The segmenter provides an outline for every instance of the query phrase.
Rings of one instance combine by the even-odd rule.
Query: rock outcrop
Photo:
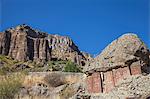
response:
[[[38,32],[38,31],[33,30],[33,29],[26,25],[20,25],[15,28],[11,28],[7,30],[3,33],[0,34],[1,36],[0,41],[0,54],[5,55],[7,55],[16,60],[21,61],[26,61],[33,60],[31,61],[37,60],[41,61],[50,60],[51,58],[50,48],[49,48],[48,44],[48,40],[46,38],[47,34]]]
[[[84,56],[79,50],[78,48],[69,37],[54,35],[49,34],[35,30],[28,26],[24,24],[22,25],[20,25],[15,28],[11,28],[2,33],[0,33],[0,54],[9,56],[16,60],[21,61],[30,61],[28,60],[39,62],[39,63],[42,62],[53,60],[70,60],[80,65],[85,65],[86,58]]]
[[[52,35],[48,35],[49,46],[51,49],[51,56],[52,60],[71,60],[71,61],[81,65],[83,66],[85,65],[85,61],[86,59],[83,54],[82,54],[78,48],[70,38],[66,36]]]
[[[87,79],[87,90],[91,93],[106,93],[111,91],[117,84],[117,83],[123,79],[127,78],[132,75],[135,75],[145,73],[145,74],[150,72],[149,70],[150,66],[149,51],[145,44],[139,39],[137,35],[133,34],[126,34],[114,41],[103,50],[101,54],[96,57],[88,66],[85,66],[84,70],[89,76]]]
[[[115,40],[104,49],[101,54],[96,57],[93,62],[91,62],[86,68],[85,66],[85,71],[95,70],[106,71],[109,69],[121,66],[125,66],[130,65],[135,62],[139,61],[139,65],[145,67],[149,65],[150,64],[149,55],[149,51],[145,44],[139,38],[136,34],[135,34],[127,33],[129,34],[125,34],[119,38]]]
[[[103,93],[96,95],[91,95],[91,98],[89,99],[149,99],[150,97],[150,75],[143,76],[141,75],[137,75],[135,76],[131,76],[125,79],[118,83],[118,85],[116,85],[116,86],[111,92],[107,93]]]

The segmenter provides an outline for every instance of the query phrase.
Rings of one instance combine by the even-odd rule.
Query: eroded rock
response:
[[[42,63],[46,61],[55,60],[53,61],[62,60],[71,60],[71,61],[83,66],[84,66],[86,62],[88,59],[82,54],[78,48],[70,38],[65,36],[53,35],[33,29],[30,27],[24,24],[22,25],[20,25],[15,28],[12,28],[8,29],[2,33],[0,33],[0,54],[5,55],[7,55],[16,60],[21,61],[27,61],[32,60],[30,61],[35,61],[38,63]]]
[[[149,51],[145,44],[139,39],[137,35],[133,34],[126,34],[114,41],[105,48],[100,55],[99,55],[90,63],[86,66],[85,65],[84,71],[89,75],[87,78],[87,89],[89,93],[107,93],[113,90],[118,83],[119,82],[124,79],[130,77],[131,75],[135,75],[140,74],[150,73],[149,70],[150,66]]]
[[[107,71],[109,69],[114,68],[118,66],[119,67],[131,65],[134,61],[135,62],[139,61],[139,65],[144,67],[148,67],[150,63],[149,56],[149,51],[145,44],[139,38],[136,34],[132,34],[128,33],[130,34],[125,34],[119,38],[115,40],[104,49],[100,55],[99,55],[95,58],[93,62],[92,61],[89,65],[85,67],[85,71],[88,71],[96,69],[100,71]]]

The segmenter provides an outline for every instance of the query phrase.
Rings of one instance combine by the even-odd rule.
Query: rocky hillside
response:
[[[97,57],[93,58],[87,53],[81,52],[78,48],[70,38],[66,36],[54,35],[39,31],[32,28],[28,26],[23,24],[16,27],[8,29],[0,34],[0,94],[0,98],[5,99],[70,99],[150,99],[150,92],[149,88],[150,84],[150,52],[148,48],[139,37],[135,34],[130,33],[122,35],[122,36],[115,40],[104,49]]]
[[[27,25],[23,24],[24,25],[20,25],[14,28],[7,29],[7,30],[1,33],[0,34],[0,54],[2,55],[6,55],[16,60],[21,61],[34,61],[39,63],[42,62],[53,60],[71,60],[71,61],[76,63],[79,65],[85,65],[87,58],[78,48],[70,38],[65,36],[53,35],[33,29]]]

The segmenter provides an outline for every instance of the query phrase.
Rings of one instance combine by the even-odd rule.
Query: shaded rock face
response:
[[[0,33],[0,54],[5,55],[7,55],[19,61],[30,61],[28,60],[39,62],[43,62],[51,60],[70,60],[80,65],[85,65],[85,61],[87,60],[77,47],[69,37],[54,35],[47,34],[33,29],[26,25],[20,25],[15,28],[11,28],[2,33]]]
[[[89,66],[85,66],[84,70],[90,75],[87,78],[87,89],[89,93],[107,93],[111,91],[120,81],[127,78],[132,75],[134,75],[146,73],[150,73],[150,66],[149,51],[145,44],[134,34],[126,34],[114,41],[103,50],[101,54],[94,59],[90,64],[89,62]]]

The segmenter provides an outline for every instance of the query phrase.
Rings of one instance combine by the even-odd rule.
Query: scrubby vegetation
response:
[[[0,99],[13,99],[14,98],[14,94],[15,95],[18,93],[21,86],[22,81],[24,76],[24,74],[20,73],[14,73],[16,74],[12,74],[0,76]]]
[[[65,86],[67,87],[63,89],[60,94],[60,99],[69,99],[69,97],[73,96],[76,92],[75,91],[72,87],[68,85],[69,86]]]
[[[11,58],[7,56],[0,55],[0,72],[1,76],[2,74],[4,75],[11,72],[19,72],[17,71],[24,72],[40,72],[55,71],[71,72],[82,72],[82,69],[76,64],[70,61],[65,61],[61,60],[57,61],[50,61],[43,63],[37,63],[33,61],[22,62],[14,60]]]
[[[80,66],[78,66],[74,63],[70,61],[69,60],[66,64],[65,69],[64,67],[64,72],[82,72],[82,70],[78,67]]]
[[[52,87],[58,87],[58,86],[66,84],[65,78],[63,77],[59,74],[55,73],[50,73],[52,74],[47,75],[44,80]]]

